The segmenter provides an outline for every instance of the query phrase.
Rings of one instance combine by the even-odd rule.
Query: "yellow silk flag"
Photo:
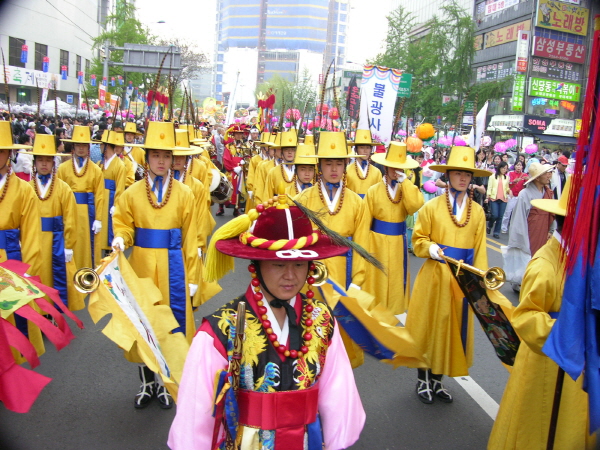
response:
[[[189,345],[182,332],[170,333],[179,326],[169,306],[160,304],[162,297],[160,291],[149,278],[138,278],[122,252],[117,252],[104,259],[98,273],[100,281],[98,288],[91,293],[88,308],[92,320],[96,323],[106,315],[111,314],[112,318],[101,332],[125,351],[125,358],[132,362],[145,364],[154,372],[160,374],[165,386],[176,402],[178,389]]]

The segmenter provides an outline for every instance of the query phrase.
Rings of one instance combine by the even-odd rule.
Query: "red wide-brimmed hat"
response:
[[[230,221],[216,231],[211,240],[207,255],[205,279],[215,280],[220,278],[233,268],[233,260],[227,256],[253,260],[312,261],[343,255],[348,251],[350,247],[334,244],[330,237],[315,229],[311,221],[299,207],[289,205],[287,195],[280,195],[277,202],[272,206],[257,205],[257,209]]]

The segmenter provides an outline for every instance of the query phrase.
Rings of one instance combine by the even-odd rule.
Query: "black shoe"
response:
[[[163,409],[172,409],[174,402],[170,394],[167,389],[163,386],[157,385],[156,395],[159,402],[159,406]]]
[[[223,216],[224,214],[224,208],[221,206],[220,205],[218,212],[217,211],[216,216]]]
[[[138,366],[141,385],[138,394],[136,394],[134,402],[134,407],[137,409],[141,409],[147,407],[154,395],[154,373],[146,366]]]
[[[500,238],[499,234],[493,234],[493,236],[494,238],[499,239]]]
[[[486,229],[488,236],[491,232],[491,227],[488,226]]]
[[[433,396],[433,392],[431,386],[431,376],[428,370],[424,370],[418,369],[418,374],[419,372],[416,388],[416,392],[420,401],[426,404],[432,404],[434,400]]]
[[[453,403],[453,398],[449,392],[445,388],[440,380],[433,378],[432,381],[432,388],[437,398],[441,401],[445,403]]]
[[[237,217],[241,214],[239,210],[240,209],[235,208],[233,212],[233,217]]]

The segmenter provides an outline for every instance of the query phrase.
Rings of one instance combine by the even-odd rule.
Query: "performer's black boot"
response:
[[[449,392],[445,388],[441,381],[443,376],[443,375],[435,374],[431,375],[432,379],[432,388],[434,393],[440,401],[447,403],[453,403],[453,398]]]
[[[162,409],[172,409],[174,402],[170,394],[163,384],[156,383],[156,393],[159,404]]]
[[[431,375],[430,370],[426,370],[418,369],[418,381],[416,386],[416,390],[418,397],[423,403],[430,404],[434,401],[433,397],[433,393],[431,383]]]
[[[238,208],[234,208],[233,215],[234,217],[238,217],[241,214]]]
[[[134,406],[138,409],[144,408],[148,406],[153,397],[154,393],[154,374],[146,365],[138,367],[139,371],[140,378],[142,383],[139,391],[135,398]]]
[[[223,204],[220,204],[219,206],[218,213],[217,211],[216,216],[220,216],[224,215],[224,209]]]

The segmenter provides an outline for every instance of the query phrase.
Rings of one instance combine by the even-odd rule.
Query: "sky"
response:
[[[198,49],[206,54],[212,61],[214,52],[215,16],[216,0],[180,0],[168,2],[161,0],[136,0],[135,4],[138,10],[138,16],[141,22],[149,27],[153,34],[166,38],[176,36],[196,44]],[[351,0],[351,7],[347,39],[348,47],[346,60],[361,64],[374,57],[381,51],[381,46],[386,33],[387,23],[385,16],[390,12],[392,0]],[[169,7],[170,4],[177,7]]]

